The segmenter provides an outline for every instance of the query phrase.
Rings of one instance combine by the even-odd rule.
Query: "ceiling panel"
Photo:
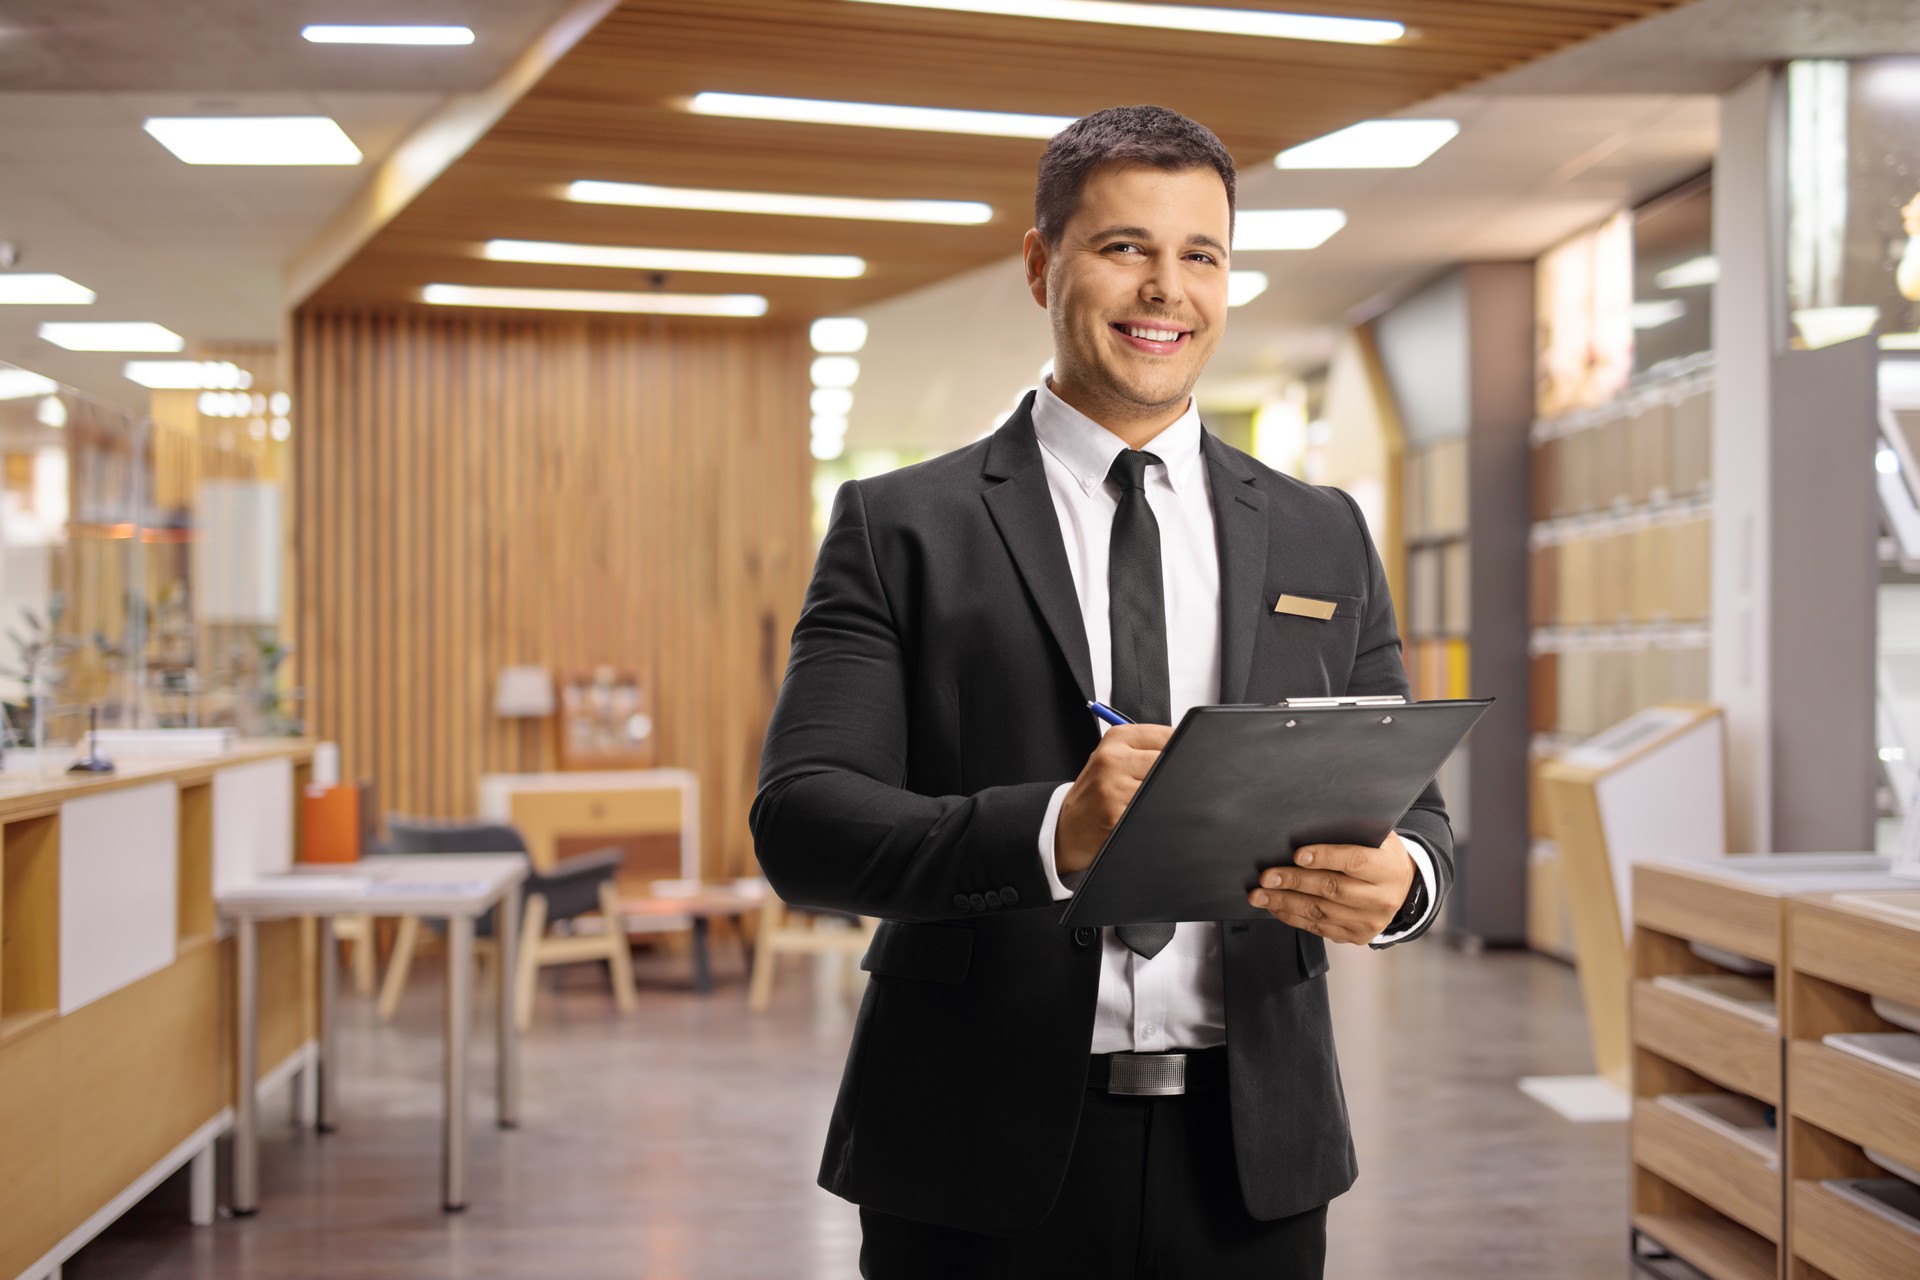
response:
[[[1399,19],[1416,29],[1407,40],[1382,48],[1271,40],[914,10],[833,0],[626,0],[574,47],[475,147],[381,231],[312,300],[329,304],[407,304],[430,282],[614,289],[647,287],[638,272],[484,263],[478,247],[491,237],[676,247],[860,254],[870,263],[866,275],[851,281],[772,281],[758,276],[670,275],[661,286],[678,291],[766,293],[776,314],[800,316],[847,310],[946,278],[1006,255],[1031,220],[1032,174],[1043,143],[918,132],[725,120],[688,114],[684,102],[704,90],[1066,115],[1150,99],[1211,125],[1246,170],[1288,146],[1363,118],[1389,114],[1679,4],[1682,0],[1410,0],[1312,5],[1320,13]],[[682,213],[575,205],[559,197],[565,182],[582,178],[798,193],[986,200],[997,213],[977,227],[938,227]]]

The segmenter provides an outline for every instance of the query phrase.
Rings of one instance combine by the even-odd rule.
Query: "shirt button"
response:
[[[1141,1029],[1142,1037],[1151,1038],[1157,1034],[1157,1027],[1153,1024],[1145,1024]]]

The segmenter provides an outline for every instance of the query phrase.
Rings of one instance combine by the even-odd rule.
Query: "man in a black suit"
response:
[[[866,1277],[1317,1278],[1323,1271],[1326,1204],[1357,1176],[1327,1009],[1325,940],[1382,946],[1423,933],[1451,881],[1451,831],[1437,790],[1429,788],[1382,847],[1310,846],[1248,894],[1271,921],[1066,929],[1059,910],[1188,706],[1408,691],[1384,570],[1352,498],[1275,473],[1201,428],[1191,391],[1224,331],[1235,178],[1231,157],[1208,129],[1168,109],[1146,106],[1102,110],[1060,132],[1043,155],[1024,257],[1029,285],[1054,331],[1053,374],[990,438],[920,465],[841,487],[795,634],[787,674],[767,736],[751,822],[763,870],[786,901],[883,919],[863,966],[871,973],[828,1137],[820,1184],[860,1205]],[[1140,723],[1099,731],[1088,700],[1104,700]],[[1332,604],[1330,616],[1277,608],[1283,594]]]

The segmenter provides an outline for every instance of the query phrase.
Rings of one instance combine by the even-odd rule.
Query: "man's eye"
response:
[[[1134,245],[1125,243],[1120,243],[1108,246],[1108,252],[1127,251],[1138,252],[1138,247]]]
[[[1204,263],[1211,264],[1215,261],[1212,255],[1204,253],[1195,253],[1188,256],[1191,258]]]

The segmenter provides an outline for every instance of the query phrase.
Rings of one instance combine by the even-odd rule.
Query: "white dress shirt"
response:
[[[1218,550],[1208,474],[1200,449],[1201,423],[1191,401],[1186,412],[1144,447],[1164,463],[1146,468],[1146,496],[1159,528],[1167,626],[1171,717],[1176,724],[1191,706],[1216,703],[1220,693],[1220,596]],[[1119,941],[1113,928],[1103,930],[1102,966],[1091,1053],[1152,1052],[1218,1046],[1226,1039],[1221,927],[1217,922],[1180,923],[1171,942],[1151,959],[1139,956]],[[1086,632],[1097,698],[1110,697],[1112,672],[1108,590],[1111,529],[1119,498],[1105,482],[1112,463],[1127,443],[1067,404],[1043,382],[1032,409],[1033,418]],[[1055,900],[1071,897],[1073,890],[1056,872],[1054,844],[1060,812],[1071,783],[1054,792],[1038,835],[1038,851]],[[1430,854],[1416,839],[1402,835],[1434,906],[1437,896]],[[1405,934],[1375,938],[1388,943]]]

